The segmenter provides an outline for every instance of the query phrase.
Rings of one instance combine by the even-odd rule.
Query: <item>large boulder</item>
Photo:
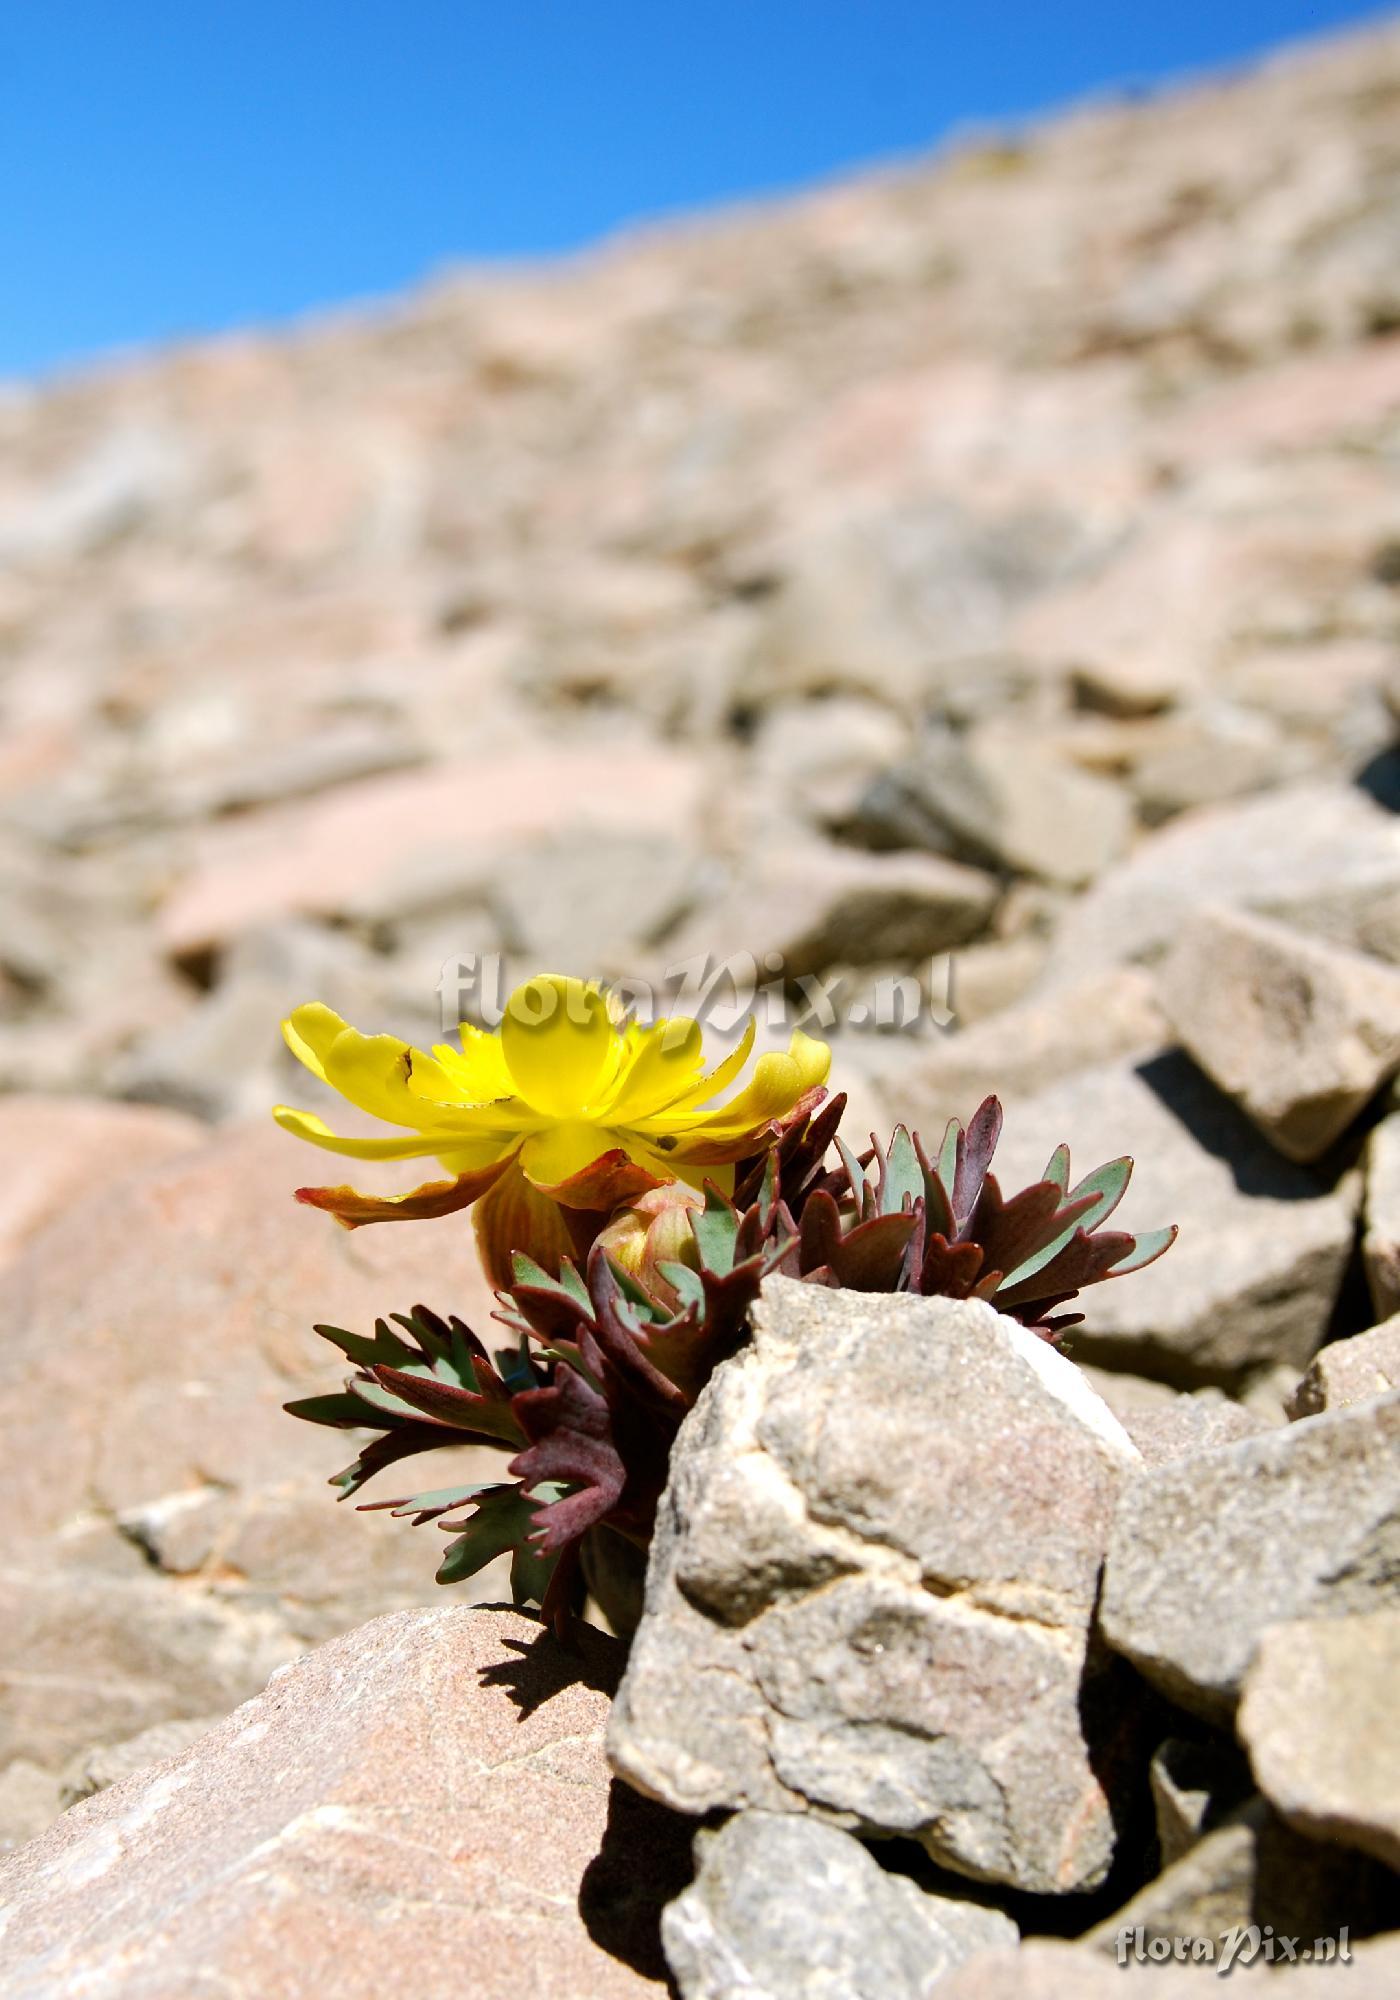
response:
[[[1338,1618],[1382,1608],[1393,1590],[1395,1541],[1400,1524],[1400,1390],[1374,1401],[1151,1468],[1127,1488],[1118,1508],[1105,1565],[1100,1621],[1106,1639],[1172,1699],[1214,1721],[1229,1718],[1266,1626],[1288,1619]]]
[[[1400,1387],[1400,1313],[1369,1330],[1323,1347],[1302,1376],[1287,1404],[1287,1414],[1297,1419],[1367,1401]]]
[[[1012,1920],[993,1908],[922,1890],[906,1877],[886,1872],[868,1849],[850,1835],[809,1817],[753,1811],[736,1814],[718,1831],[697,1836],[697,1879],[666,1909],[661,1928],[667,1959],[684,2000],[893,2000],[925,2000],[946,1973],[980,1950],[1016,1944],[1018,1931]]]
[[[1049,1893],[1092,1886],[1104,1876],[1115,1845],[1110,1780],[1122,1717],[1090,1639],[1102,1552],[1118,1491],[1140,1462],[1125,1433],[1075,1369],[1041,1340],[983,1303],[868,1296],[770,1279],[754,1314],[754,1345],[719,1370],[677,1439],[649,1570],[645,1608],[609,1733],[616,1768],[637,1787],[687,1812],[726,1806],[818,1813],[848,1827],[916,1837],[936,1860],[967,1875]]]
[[[206,1131],[197,1121],[171,1110],[72,1097],[14,1095],[0,1100],[0,1266],[13,1260],[38,1230],[78,1202],[109,1185],[117,1163],[123,1175],[133,1174],[204,1142]]]
[[[1249,1121],[1178,1052],[1134,1067],[1115,1064],[1084,1071],[1017,1105],[999,1146],[995,1168],[1003,1188],[1038,1180],[1057,1143],[1070,1143],[1076,1173],[1126,1153],[1135,1160],[1132,1183],[1120,1214],[1129,1229],[1178,1223],[1181,1235],[1166,1257],[1129,1279],[1098,1286],[1080,1302],[1088,1320],[1068,1337],[1074,1356],[1191,1387],[1212,1383],[1232,1388],[1282,1362],[1301,1369],[1322,1341],[1352,1249],[1355,1191],[1348,1181],[1332,1189],[1306,1169],[1282,1160]]]
[[[1241,911],[1205,910],[1189,919],[1159,973],[1158,992],[1165,1011],[1183,1044],[1216,1085],[1234,1100],[1285,1158],[1316,1161],[1338,1139],[1400,1063],[1400,970],[1358,952],[1311,938],[1289,927]]]
[[[619,1814],[603,1753],[603,1731],[620,1649],[601,1634],[584,1632],[571,1655],[517,1614],[456,1608],[389,1614],[289,1666],[258,1696],[178,1756],[87,1799],[0,1867],[0,1988],[22,1999],[169,2000],[212,1992],[237,2000],[311,2000],[326,1993],[363,2000],[397,1989],[430,2000],[504,2000],[545,1992],[618,2000],[663,1990],[657,1930],[660,1907],[684,1878],[686,1830],[635,1803]]]

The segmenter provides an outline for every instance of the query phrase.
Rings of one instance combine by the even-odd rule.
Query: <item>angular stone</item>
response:
[[[1400,1312],[1400,1114],[1393,1114],[1382,1121],[1369,1136],[1365,1158],[1366,1179],[1362,1254],[1364,1267],[1376,1314],[1382,1320]]]
[[[701,883],[694,849],[659,835],[618,831],[580,842],[575,836],[550,838],[513,849],[503,862],[488,898],[506,948],[532,967],[545,966],[587,977],[619,977],[634,969],[632,955],[656,942],[688,915]]]
[[[1141,1932],[1146,1943],[1154,1939],[1214,1940],[1256,1924],[1307,1941],[1345,1927],[1358,1933],[1372,1927],[1384,1908],[1380,1871],[1368,1870],[1342,1849],[1303,1839],[1282,1822],[1262,1799],[1256,1797],[1215,1830],[1206,1833],[1118,1911],[1086,1933],[1083,1942],[1116,1959],[1122,1935]]]
[[[846,1826],[917,1837],[936,1859],[964,1874],[1051,1892],[1101,1880],[1114,1845],[1105,1771],[1121,1719],[1088,1644],[1101,1552],[1118,1487],[1140,1462],[1121,1428],[1071,1365],[1038,1338],[979,1302],[870,1297],[770,1279],[756,1310],[754,1345],[720,1369],[678,1439],[648,1575],[646,1605],[609,1731],[610,1755],[631,1783],[687,1812],[727,1805],[816,1812]]]
[[[79,1990],[122,1992],[123,2000],[169,2000],[207,1988],[235,2000],[306,2000],[329,1991],[356,2000],[405,1989],[417,2000],[462,2000],[464,1975],[476,2000],[517,2000],[522,1993],[590,1994],[604,2000],[660,1991],[663,1973],[655,1934],[660,1907],[684,1864],[676,1833],[657,1813],[615,1811],[601,1742],[618,1648],[600,1634],[584,1632],[572,1656],[518,1615],[451,1608],[390,1614],[287,1667],[262,1693],[178,1757],[87,1799],[0,1868],[7,1922],[0,1944],[0,1986],[26,2000],[58,2000]]]
[[[1400,822],[1353,786],[1314,781],[1186,815],[1142,843],[1093,887],[1068,914],[1055,939],[1047,983],[1083,977],[1087,969],[1158,958],[1194,911],[1207,903],[1255,911],[1332,941],[1400,964]]]
[[[1184,1046],[1219,1088],[1234,1099],[1284,1157],[1298,1161],[1317,1160],[1337,1140],[1400,1063],[1400,971],[1364,955],[1307,937],[1281,924],[1239,911],[1211,908],[1190,917],[1158,973],[1158,998]]]
[[[199,1123],[174,1112],[78,1098],[13,1095],[0,1100],[0,1265],[11,1261],[39,1228],[78,1200],[109,1183],[116,1160],[124,1173],[133,1173],[201,1143],[208,1134]]]
[[[1094,1287],[1081,1301],[1087,1324],[1072,1330],[1065,1345],[1075,1357],[1168,1380],[1180,1386],[1236,1386],[1280,1361],[1302,1368],[1322,1340],[1353,1242],[1352,1190],[1346,1183],[1331,1192],[1306,1169],[1281,1160],[1253,1127],[1179,1052],[1132,1068],[1114,1065],[1084,1071],[1013,1108],[994,1166],[1004,1188],[1038,1179],[1057,1143],[1069,1142],[1076,1173],[1125,1154],[1134,1158],[1133,1182],[1112,1227],[1141,1228],[1177,1223],[1181,1234],[1167,1255],[1141,1273]]]
[[[985,725],[963,736],[943,735],[928,739],[915,758],[877,780],[857,810],[855,827],[879,846],[925,847],[971,863],[1076,887],[1100,876],[1127,848],[1133,815],[1118,787],[1060,760],[1027,734]]]
[[[1341,1842],[1373,1854],[1393,1869],[1400,1869],[1400,1726],[1396,1710],[1396,1690],[1400,1682],[1400,1608],[1390,1607],[1361,1616],[1280,1623],[1264,1631],[1244,1684],[1236,1723],[1262,1790],[1290,1826],[1319,1840]]]
[[[905,1877],[886,1872],[867,1848],[839,1829],[805,1816],[752,1811],[735,1815],[720,1830],[697,1837],[697,1880],[663,1913],[662,1934],[667,1961],[686,2000],[864,2000],[924,2000],[948,1972],[977,1951],[1016,1944],[1016,1924],[997,1910],[923,1891]]]
[[[1158,1465],[1213,1449],[1274,1428],[1267,1418],[1255,1410],[1211,1390],[1171,1395],[1165,1402],[1125,1407],[1104,1384],[1106,1371],[1094,1371],[1097,1385],[1147,1465]]]
[[[1293,1420],[1362,1403],[1400,1387],[1400,1314],[1367,1331],[1322,1347],[1302,1377],[1288,1402],[1287,1413]]]
[[[1120,1501],[1109,1544],[1098,1619],[1106,1639],[1172,1699],[1212,1720],[1228,1720],[1265,1626],[1292,1618],[1336,1618],[1380,1608],[1393,1577],[1400,1513],[1400,1391],[1374,1401],[1150,1469],[1128,1487]]]

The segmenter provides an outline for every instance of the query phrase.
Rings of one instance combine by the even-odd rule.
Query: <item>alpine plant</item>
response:
[[[575,1217],[574,1254],[553,1254],[548,1264],[517,1244],[496,1317],[510,1338],[490,1349],[474,1329],[422,1307],[377,1323],[372,1337],[319,1326],[354,1366],[343,1393],[289,1403],[294,1416],[371,1435],[332,1483],[348,1498],[397,1462],[448,1445],[484,1447],[502,1455],[501,1476],[362,1504],[450,1534],[437,1580],[458,1583],[509,1551],[513,1597],[562,1631],[620,1548],[638,1564],[650,1540],[676,1431],[717,1365],[745,1341],[752,1304],[770,1273],[850,1290],[983,1299],[1053,1343],[1084,1315],[1063,1310],[1085,1287],[1144,1267],[1170,1247],[1174,1227],[1140,1235],[1104,1228],[1128,1185],[1132,1161],[1117,1159],[1071,1186],[1069,1148],[1058,1147],[1039,1180],[1006,1198],[990,1167],[1003,1122],[999,1100],[989,1096],[966,1124],[952,1120],[935,1154],[904,1127],[857,1157],[837,1136],[845,1101],[790,1078],[791,1108],[769,1116],[758,1143],[698,1189],[681,1179],[634,1187],[584,1243]]]

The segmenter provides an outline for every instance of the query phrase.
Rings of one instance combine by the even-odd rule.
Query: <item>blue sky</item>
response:
[[[1324,0],[1152,0],[992,0],[976,7],[929,0],[317,0],[9,0],[0,22],[0,376],[39,372],[112,349],[278,318],[403,287],[452,259],[543,253],[576,246],[633,220],[800,185],[860,163],[923,148],[964,122],[1011,119],[1117,84],[1142,85],[1364,18],[1376,10]]]

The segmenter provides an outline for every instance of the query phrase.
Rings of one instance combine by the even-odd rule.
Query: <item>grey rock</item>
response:
[[[986,874],[933,855],[872,855],[832,845],[796,842],[755,859],[707,911],[665,942],[667,964],[678,964],[698,955],[713,962],[748,953],[766,978],[765,954],[776,953],[789,978],[820,973],[834,966],[863,967],[918,963],[932,954],[949,950],[985,932],[998,898],[997,884]]]
[[[923,1891],[907,1878],[886,1872],[866,1847],[852,1836],[808,1817],[750,1810],[733,1816],[719,1831],[698,1836],[696,1881],[663,1913],[662,1934],[666,1957],[685,2000],[925,2000],[945,1974],[978,1950],[1016,1944],[1016,1924],[997,1910]]]
[[[1203,1741],[1174,1737],[1162,1742],[1152,1759],[1148,1770],[1162,1867],[1170,1867],[1202,1837],[1247,1800],[1255,1789],[1247,1761],[1235,1745],[1220,1738]]]
[[[532,966],[543,965],[584,976],[620,976],[633,969],[628,955],[655,943],[687,916],[702,886],[702,873],[693,850],[661,834],[598,834],[584,842],[572,837],[544,840],[513,850],[501,859],[489,900],[505,946]]]
[[[756,1310],[754,1345],[718,1371],[676,1443],[648,1575],[645,1609],[610,1725],[609,1754],[629,1782],[685,1812],[723,1806],[816,1812],[848,1827],[917,1837],[934,1858],[963,1874],[1050,1892],[1091,1885],[1104,1875],[1114,1835],[1100,1764],[1121,1718],[1088,1644],[1101,1552],[1117,1490],[1140,1461],[1119,1425],[1071,1365],[1035,1336],[982,1303],[865,1296],[771,1279]]]
[[[1331,1343],[1319,1351],[1288,1400],[1287,1413],[1293,1420],[1365,1402],[1400,1387],[1400,1314],[1361,1334]]]
[[[1244,1684],[1236,1722],[1261,1788],[1288,1825],[1319,1840],[1341,1842],[1364,1850],[1400,1870],[1400,1724],[1395,1693],[1400,1681],[1400,1608],[1390,1608],[1325,1622],[1309,1620],[1281,1623],[1264,1631]]]
[[[1068,915],[1055,940],[1047,981],[1057,983],[1112,964],[1158,958],[1193,911],[1207,902],[1255,911],[1343,945],[1400,963],[1400,821],[1349,785],[1309,782],[1238,803],[1192,812],[1151,837],[1095,884]]]
[[[1100,1391],[1148,1465],[1163,1464],[1216,1448],[1274,1428],[1263,1414],[1216,1391],[1170,1394],[1167,1401],[1128,1407],[1103,1386],[1107,1371],[1094,1371]]]
[[[1371,1926],[1383,1905],[1379,1872],[1367,1870],[1343,1850],[1300,1838],[1256,1797],[1216,1829],[1207,1832],[1117,1912],[1087,1932],[1083,1942],[1116,1959],[1122,1934],[1141,1931],[1146,1939],[1219,1939],[1229,1932],[1256,1924],[1308,1941],[1344,1926],[1359,1933]]]
[[[1180,1053],[1132,1067],[1113,1065],[1085,1071],[1014,1107],[998,1151],[995,1168],[1004,1187],[1037,1179],[1058,1142],[1071,1141],[1077,1171],[1126,1154],[1135,1161],[1131,1188],[1112,1225],[1135,1229],[1177,1223],[1181,1234],[1167,1256],[1130,1279],[1100,1285],[1083,1300],[1088,1323],[1072,1331],[1067,1345],[1076,1358],[1161,1377],[1180,1386],[1237,1386],[1278,1362],[1303,1367],[1324,1335],[1353,1241],[1353,1192],[1348,1182],[1330,1190],[1306,1169],[1281,1160],[1255,1129]]]
[[[1120,789],[1057,758],[1028,734],[987,725],[963,736],[946,735],[929,738],[915,758],[876,780],[855,814],[856,828],[878,846],[923,847],[978,865],[1076,887],[1096,878],[1127,850],[1132,812]]]
[[[1157,996],[1184,1046],[1222,1091],[1234,1099],[1283,1156],[1296,1161],[1315,1161],[1337,1140],[1400,1063],[1400,971],[1362,954],[1321,942],[1275,922],[1238,911],[1211,908],[1189,918],[1159,972]]]
[[[1011,1137],[1022,1103],[1078,1071],[1095,1070],[1118,1058],[1146,1058],[1165,1048],[1171,1035],[1154,995],[1150,976],[1137,967],[1120,967],[1044,995],[1034,989],[1016,1005],[987,1019],[899,1051],[889,1070],[888,1094],[891,1115],[936,1138],[951,1116],[967,1118],[987,1094],[997,1094],[1012,1115]],[[961,1014],[963,953],[953,960],[953,1007]]]
[[[1228,1719],[1265,1627],[1292,1618],[1337,1618],[1381,1607],[1393,1586],[1400,1522],[1400,1391],[1381,1399],[1150,1469],[1126,1489],[1115,1517],[1104,1574],[1099,1623],[1106,1638],[1172,1699],[1210,1719]]]
[[[1382,1320],[1400,1312],[1400,1113],[1393,1113],[1377,1126],[1367,1141],[1365,1160],[1365,1195],[1362,1258],[1376,1314]]]
[[[0,1772],[0,1851],[21,1845],[43,1830],[57,1815],[62,1807],[59,1779],[55,1773],[26,1758],[16,1758]]]

